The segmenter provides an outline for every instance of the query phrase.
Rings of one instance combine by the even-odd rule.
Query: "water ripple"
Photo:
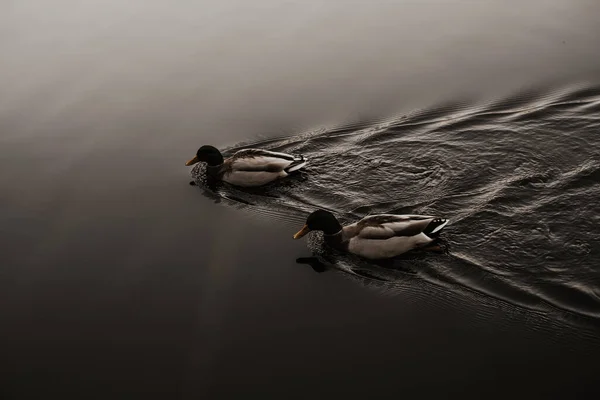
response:
[[[309,155],[310,162],[304,174],[285,183],[253,191],[224,187],[206,192],[246,210],[247,214],[297,227],[309,212],[318,207],[333,211],[344,221],[351,221],[368,214],[385,212],[441,214],[452,220],[444,236],[450,250],[446,256],[430,257],[408,255],[396,261],[413,273],[408,284],[405,274],[353,258],[334,263],[338,269],[369,286],[388,292],[405,288],[417,279],[457,290],[472,291],[538,312],[561,313],[600,320],[600,189],[600,146],[596,137],[600,129],[600,87],[587,84],[549,90],[524,90],[507,98],[476,103],[461,101],[437,105],[405,115],[329,128],[235,146],[229,152],[245,147],[259,147]],[[193,172],[202,186],[202,171],[199,165]],[[318,252],[313,239],[311,249]]]

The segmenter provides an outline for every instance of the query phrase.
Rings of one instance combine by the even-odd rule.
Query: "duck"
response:
[[[316,210],[309,215],[304,226],[292,238],[299,239],[312,231],[323,231],[325,243],[336,249],[351,253],[367,259],[386,259],[395,257],[414,249],[433,250],[439,250],[439,246],[434,246],[435,242],[443,228],[449,223],[449,219],[423,215],[407,215],[381,214],[368,216],[350,225],[342,226],[332,212],[324,210]]]
[[[203,161],[207,164],[207,175],[217,180],[223,181],[236,186],[251,187],[261,186],[285,177],[294,172],[304,167],[308,161],[303,155],[295,155],[261,149],[250,148],[240,150],[228,158],[224,158],[218,149],[210,145],[205,145],[199,148],[195,156],[185,163],[187,167]]]

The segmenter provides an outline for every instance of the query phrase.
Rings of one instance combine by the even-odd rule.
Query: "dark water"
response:
[[[30,0],[0,4],[0,15],[0,393],[7,399],[52,397],[93,398],[319,398],[419,398],[594,397],[600,352],[599,144],[600,102],[600,9],[594,1],[531,1],[516,7],[499,2],[275,2],[181,3],[176,6],[156,1],[86,3],[62,0],[49,6]],[[300,242],[291,238],[311,209],[327,208],[348,221],[376,212],[440,214],[450,219],[443,254],[408,254],[392,262],[374,263],[323,251],[317,235]],[[205,142],[231,151],[248,145],[306,154],[311,160],[306,172],[279,185],[251,191],[222,187],[214,192],[188,185],[190,170],[182,165]]]

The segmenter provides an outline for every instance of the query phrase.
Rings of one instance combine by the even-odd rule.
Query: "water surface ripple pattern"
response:
[[[413,213],[442,215],[452,220],[445,234],[450,251],[444,256],[402,260],[414,266],[419,278],[447,286],[466,288],[534,310],[552,309],[600,320],[600,142],[600,86],[582,85],[547,91],[526,90],[509,98],[477,104],[459,102],[435,106],[405,115],[235,146],[226,152],[249,146],[305,154],[311,158],[305,174],[284,184],[253,191],[221,188],[216,193],[246,207],[252,215],[273,217],[291,226],[290,236],[312,209],[326,208],[348,221],[373,213]],[[201,166],[193,170],[201,184]]]

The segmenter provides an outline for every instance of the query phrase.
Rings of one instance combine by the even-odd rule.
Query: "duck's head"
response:
[[[190,166],[195,164],[199,162],[206,162],[210,166],[217,166],[223,164],[223,157],[219,150],[212,146],[208,145],[204,145],[198,149],[195,157],[190,160],[186,162],[186,166]]]
[[[342,228],[342,227],[336,218],[331,212],[323,210],[317,210],[310,214],[307,219],[306,223],[302,229],[294,235],[294,239],[298,239],[304,236],[311,231],[323,231],[324,234],[331,235],[338,233]]]

